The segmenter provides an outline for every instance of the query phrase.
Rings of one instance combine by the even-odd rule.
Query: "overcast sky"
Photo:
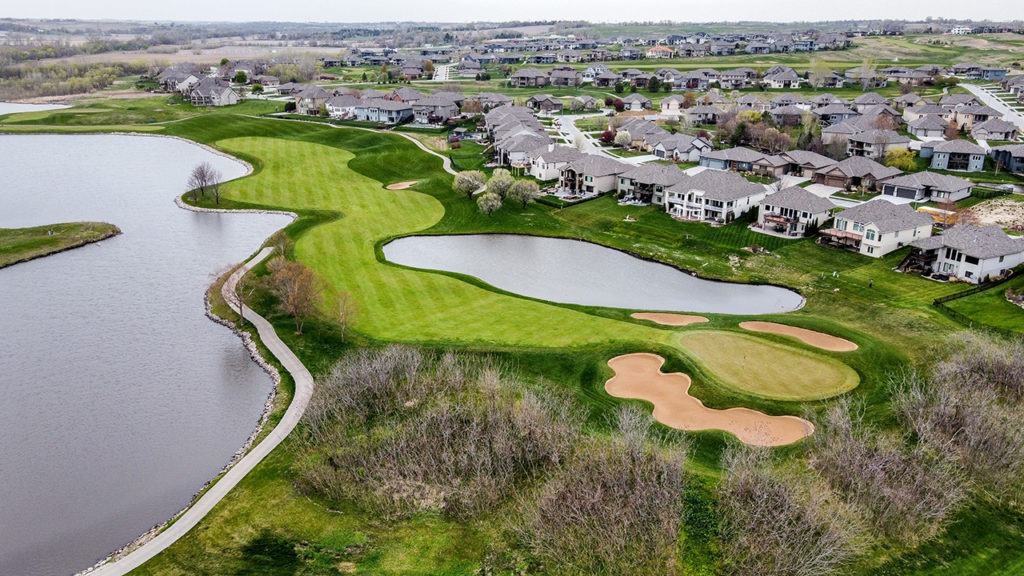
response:
[[[169,0],[165,1],[109,0],[86,2],[79,0],[29,0],[6,2],[0,17],[23,18],[117,19],[121,20],[346,22],[421,21],[440,22],[577,19],[595,22],[658,21],[695,22],[752,20],[781,21],[815,21],[845,19],[896,19],[919,20],[928,16],[949,18],[1007,20],[1024,17],[1024,5],[1018,0],[983,0],[971,2],[960,0],[830,0],[815,2],[804,0],[682,0],[669,3],[620,0],[509,0],[493,2],[485,0],[302,0],[295,2],[276,0]]]

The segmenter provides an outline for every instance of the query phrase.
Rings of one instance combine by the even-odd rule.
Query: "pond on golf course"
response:
[[[273,384],[269,376],[250,358],[238,336],[204,316],[204,293],[217,272],[252,255],[270,234],[291,222],[283,215],[195,213],[178,208],[172,200],[183,192],[192,167],[208,161],[228,179],[245,175],[246,165],[185,141],[158,137],[117,135],[4,135],[0,137],[0,228],[16,228],[72,221],[104,221],[118,226],[124,234],[69,251],[0,270],[0,574],[26,576],[70,574],[84,569],[178,512],[232,457],[256,427]]]
[[[471,276],[504,291],[552,302],[624,309],[733,314],[742,315],[790,312],[800,308],[805,301],[797,292],[773,286],[742,284],[705,280],[663,264],[647,261],[617,250],[578,240],[507,234],[480,234],[476,235],[413,236],[397,239],[384,246],[384,256],[390,262],[415,268],[452,272]]]

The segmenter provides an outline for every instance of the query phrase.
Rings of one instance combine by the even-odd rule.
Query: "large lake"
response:
[[[273,383],[249,357],[237,336],[204,317],[203,294],[217,271],[252,254],[268,236],[289,222],[287,216],[195,213],[176,208],[172,198],[184,191],[189,171],[199,162],[209,161],[229,179],[244,175],[244,165],[186,142],[168,138],[110,135],[82,136],[0,136],[0,227],[9,228],[79,220],[107,221],[120,227],[124,234],[96,244],[0,270],[0,574],[27,576],[69,574],[84,569],[176,512],[227,463],[254,430]]]
[[[574,240],[503,234],[482,235],[416,236],[401,238],[387,244],[383,251],[388,261],[417,268],[448,271],[472,276],[505,291],[554,302],[626,309],[735,314],[762,314],[794,311],[803,305],[803,298],[797,293],[782,288],[710,281],[694,277],[670,266],[647,261],[595,244]]]

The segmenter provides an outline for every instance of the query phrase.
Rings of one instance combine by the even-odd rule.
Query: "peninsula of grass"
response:
[[[223,186],[222,205],[293,210],[301,217],[283,232],[295,243],[288,254],[315,269],[331,287],[351,293],[359,312],[342,341],[329,313],[308,322],[304,335],[261,294],[251,303],[277,325],[279,333],[317,377],[324,374],[346,349],[400,342],[497,358],[529,380],[569,394],[588,412],[587,435],[610,436],[609,418],[624,401],[605,393],[609,358],[632,352],[652,352],[666,357],[665,371],[692,374],[691,393],[711,408],[745,406],[773,414],[815,413],[830,401],[786,402],[734,385],[762,368],[750,361],[742,375],[725,366],[726,346],[707,351],[699,338],[723,336],[790,373],[761,382],[760,387],[798,372],[834,371],[833,392],[851,389],[848,395],[866,402],[865,419],[877,426],[893,425],[886,375],[909,365],[926,364],[960,326],[936,311],[930,302],[959,288],[893,272],[905,250],[877,260],[821,247],[808,240],[788,241],[751,232],[744,221],[717,228],[677,222],[654,208],[621,207],[608,198],[564,208],[508,204],[489,217],[480,213],[474,203],[455,193],[440,161],[397,135],[222,112],[158,125],[161,133],[188,138],[243,158],[255,167],[252,176]],[[852,339],[861,347],[838,358],[779,337],[735,333],[736,319],[717,315],[698,327],[668,329],[632,320],[625,311],[557,305],[504,294],[445,274],[408,269],[383,262],[378,247],[390,238],[417,233],[509,232],[584,239],[721,280],[778,284],[800,291],[808,303],[798,312],[757,317]],[[334,574],[352,572],[380,574],[476,574],[501,537],[502,519],[512,512],[506,505],[473,520],[458,522],[432,513],[386,521],[361,511],[356,502],[330,501],[304,494],[296,486],[298,464],[303,457],[302,439],[289,438],[196,528],[137,574]],[[1013,574],[1017,559],[1001,568],[989,562],[990,550],[1020,550],[1024,545],[1017,514],[1002,504],[987,503],[963,511],[945,535],[918,551],[896,544],[850,568],[849,575],[874,574],[880,566],[928,566],[932,574]],[[717,481],[722,450],[736,439],[719,431],[685,434],[691,453],[686,467],[696,483],[687,496],[714,510],[712,487]],[[678,541],[677,563],[685,573],[721,572],[714,522],[688,515]],[[973,534],[985,525],[985,546],[966,547],[958,535]],[[806,442],[777,450],[779,458],[805,458]],[[387,190],[386,185],[416,180],[409,190]],[[657,433],[674,443],[679,434],[658,426]],[[743,249],[764,246],[768,255]],[[794,365],[789,356],[814,365]]]
[[[15,229],[0,229],[0,268],[32,260],[97,242],[121,233],[120,229],[112,224],[93,222],[74,222]]]

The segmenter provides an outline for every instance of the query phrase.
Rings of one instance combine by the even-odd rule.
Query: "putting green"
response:
[[[835,396],[853,389],[859,384],[859,377],[853,369],[839,361],[811,352],[797,349],[745,335],[728,332],[701,331],[681,334],[678,339],[682,347],[692,353],[697,361],[717,377],[722,384],[745,393],[761,397],[782,400],[818,400]]]

